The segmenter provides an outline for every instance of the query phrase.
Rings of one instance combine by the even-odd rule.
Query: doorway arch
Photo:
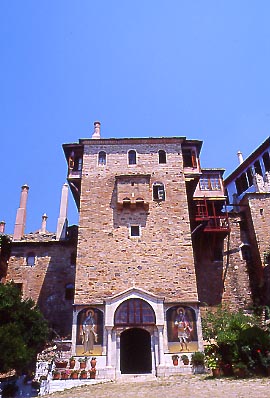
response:
[[[131,328],[122,332],[120,336],[120,370],[122,374],[135,374],[152,373],[151,343],[151,338],[150,334],[147,330],[139,328]]]

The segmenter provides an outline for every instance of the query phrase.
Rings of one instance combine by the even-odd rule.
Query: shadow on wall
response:
[[[64,337],[71,335],[73,311],[72,305],[74,300],[75,272],[76,250],[76,239],[69,241],[65,241],[53,242],[50,246],[50,250],[46,247],[45,249],[50,258],[40,291],[38,302],[38,305],[45,317],[48,321],[50,326],[59,336]]]

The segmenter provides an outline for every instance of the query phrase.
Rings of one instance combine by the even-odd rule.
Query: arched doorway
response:
[[[151,373],[152,369],[151,346],[151,337],[149,332],[143,329],[139,328],[132,328],[126,330],[121,333],[120,340],[120,369],[122,374],[136,374]]]

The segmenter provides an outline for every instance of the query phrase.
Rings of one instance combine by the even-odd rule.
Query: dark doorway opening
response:
[[[151,373],[152,369],[151,350],[151,338],[150,334],[146,330],[138,328],[133,328],[125,331],[121,333],[120,340],[120,367],[121,373],[126,374],[134,374]]]

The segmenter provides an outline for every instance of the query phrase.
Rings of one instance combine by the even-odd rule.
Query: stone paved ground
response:
[[[144,380],[136,381],[125,380],[95,385],[90,385],[52,394],[45,397],[56,398],[139,398],[195,398],[199,397],[204,398],[270,398],[270,378],[238,379],[228,379],[226,378],[214,379],[208,376],[196,375],[183,376],[163,378],[159,378],[151,381]]]

